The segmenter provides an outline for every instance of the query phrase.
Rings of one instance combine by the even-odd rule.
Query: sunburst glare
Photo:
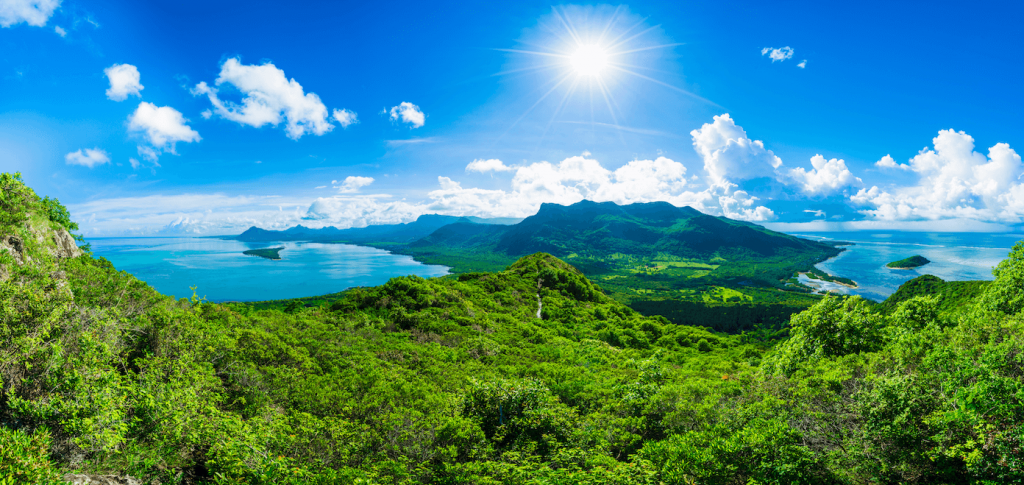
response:
[[[634,94],[645,91],[643,84],[655,84],[710,104],[715,104],[656,77],[673,74],[655,69],[656,62],[671,56],[672,48],[682,44],[666,42],[659,25],[649,25],[646,19],[630,13],[626,7],[553,7],[551,13],[539,20],[537,28],[519,40],[523,48],[497,50],[510,53],[510,62],[515,68],[502,71],[497,75],[510,76],[532,75],[541,81],[534,92],[538,99],[507,129],[506,134],[528,115],[548,100],[553,110],[541,138],[556,119],[573,117],[565,113],[568,106],[579,106],[577,113],[584,114],[590,119],[563,120],[570,123],[587,123],[623,129],[619,121],[623,113],[617,95]]]
[[[570,57],[570,63],[575,71],[580,75],[589,76],[600,76],[608,64],[608,56],[606,52],[602,47],[590,45],[585,45],[578,48]]]

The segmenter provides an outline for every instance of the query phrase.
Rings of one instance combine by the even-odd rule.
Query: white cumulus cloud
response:
[[[826,160],[821,154],[811,157],[812,169],[808,171],[801,167],[790,170],[790,177],[797,181],[803,191],[810,195],[830,195],[848,187],[858,187],[863,186],[863,181],[859,178],[854,176],[847,167],[844,160],[838,159]]]
[[[722,214],[726,217],[733,219],[743,220],[757,222],[770,221],[776,219],[776,214],[770,209],[764,206],[756,205],[757,197],[750,196],[746,191],[738,190],[720,195],[718,199]]]
[[[422,127],[425,123],[425,114],[417,105],[407,102],[403,102],[396,106],[390,108],[390,121],[399,121],[410,124],[412,129]]]
[[[342,128],[346,128],[351,125],[358,123],[358,119],[356,113],[350,110],[344,109],[335,109],[332,116],[334,120],[338,122]]]
[[[794,51],[790,46],[784,46],[786,47],[776,48],[767,47],[763,48],[761,52],[762,56],[767,55],[771,58],[773,63],[777,61],[783,61],[793,57]]]
[[[105,151],[97,148],[91,149],[82,149],[66,154],[65,159],[67,165],[78,165],[90,168],[111,162],[109,156]]]
[[[909,170],[917,174],[919,179],[916,185],[894,187],[888,190],[874,186],[869,189],[862,189],[851,197],[852,203],[868,207],[860,212],[879,220],[909,220],[970,219],[985,221],[1019,222],[1024,220],[1024,188],[1021,183],[1024,169],[1020,156],[1008,144],[998,143],[990,148],[987,155],[974,151],[974,139],[964,131],[941,130],[933,140],[933,149],[923,149],[908,163]],[[894,161],[883,159],[875,164],[883,167],[896,165]]]
[[[898,169],[907,171],[912,170],[910,166],[906,164],[898,164],[891,156],[887,154],[875,163],[875,166],[882,168],[891,169]]]
[[[148,144],[139,146],[139,154],[150,160],[155,161],[161,152],[175,154],[175,146],[177,142],[199,142],[201,138],[198,133],[187,125],[187,121],[180,112],[170,107],[159,107],[149,102],[141,102],[136,110],[128,119],[128,127],[129,131],[140,135]]]
[[[0,0],[0,27],[9,27],[23,22],[31,26],[40,27],[45,26],[55,10],[60,6],[61,0]]]
[[[268,124],[276,126],[283,122],[288,137],[297,140],[306,134],[323,135],[335,127],[328,119],[328,109],[315,93],[305,93],[303,87],[294,79],[288,79],[283,71],[270,62],[260,65],[243,65],[238,58],[230,58],[223,63],[214,88],[201,81],[192,90],[193,95],[206,95],[213,106],[212,113],[228,120],[258,128]],[[219,89],[227,84],[242,93],[241,105],[219,98]],[[351,123],[355,121],[355,113],[343,110],[340,116]],[[340,111],[335,111],[336,120]]]
[[[340,193],[353,193],[358,192],[360,188],[367,186],[373,183],[375,179],[371,177],[353,176],[348,176],[338,186],[338,181],[332,181],[332,185],[339,190]]]
[[[512,171],[516,169],[516,167],[505,165],[500,159],[475,159],[466,166],[466,172],[476,172],[483,173],[492,171],[497,172]]]
[[[110,86],[106,91],[107,98],[116,101],[123,101],[130,95],[141,96],[140,91],[145,88],[140,82],[140,74],[136,66],[128,64],[114,64],[103,71],[108,78]]]
[[[782,160],[771,151],[765,148],[761,140],[751,140],[743,129],[735,124],[734,120],[727,114],[715,116],[712,124],[705,124],[699,129],[691,131],[694,148],[704,161],[704,168],[708,174],[710,183],[717,185],[729,184],[731,180],[745,180],[763,177],[777,177],[776,169],[782,165]]]

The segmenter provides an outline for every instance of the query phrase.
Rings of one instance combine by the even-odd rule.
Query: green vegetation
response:
[[[281,260],[280,251],[286,249],[282,246],[283,247],[266,248],[252,249],[244,251],[243,250],[243,254],[253,256],[274,260]]]
[[[949,313],[968,306],[983,294],[990,283],[986,281],[945,281],[933,275],[923,275],[902,284],[896,292],[879,305],[880,310],[886,313],[891,313],[897,309],[899,304],[917,297],[933,297],[940,312]]]
[[[524,256],[503,271],[432,278],[405,277],[296,304],[210,304],[197,297],[172,301],[100,257],[61,257],[46,234],[64,228],[46,215],[42,201],[13,176],[3,174],[0,185],[0,353],[0,483],[51,483],[67,472],[129,474],[149,483],[272,484],[725,484],[1018,483],[1024,480],[1024,352],[1024,242],[995,271],[996,281],[962,292],[955,307],[942,307],[942,295],[923,294],[947,284],[927,280],[910,285],[893,308],[856,298],[825,297],[791,319],[786,339],[766,326],[732,336],[640,314],[612,298],[571,265],[545,253]]]
[[[922,266],[931,262],[931,261],[919,255],[915,255],[898,261],[891,262],[886,265],[888,268],[897,269],[911,269]]]

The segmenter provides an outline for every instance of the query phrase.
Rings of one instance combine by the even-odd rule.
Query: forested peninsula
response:
[[[352,289],[323,300],[297,300],[264,304],[204,302],[200,297],[173,300],[74,243],[75,224],[57,200],[38,197],[16,174],[1,174],[0,195],[0,483],[62,484],[71,474],[129,476],[142,483],[209,484],[735,484],[1012,483],[1024,480],[1024,402],[1024,243],[1018,243],[994,271],[995,281],[969,286],[935,279],[913,280],[881,305],[855,297],[824,296],[788,320],[780,333],[757,329],[730,334],[641,314],[617,299],[604,285],[617,279],[593,280],[569,261],[594,261],[595,255],[561,259],[537,246],[497,271],[468,272],[439,278],[400,277],[378,287]]]

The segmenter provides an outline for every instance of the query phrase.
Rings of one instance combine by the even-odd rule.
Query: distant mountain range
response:
[[[361,228],[338,229],[334,227],[327,227],[316,229],[300,225],[281,231],[262,229],[254,226],[232,239],[248,242],[281,241],[328,241],[351,242],[378,242],[409,243],[425,237],[442,227],[455,223],[489,225],[515,224],[523,220],[515,218],[495,218],[463,217],[433,214],[426,214],[409,223],[386,225],[374,225]]]

